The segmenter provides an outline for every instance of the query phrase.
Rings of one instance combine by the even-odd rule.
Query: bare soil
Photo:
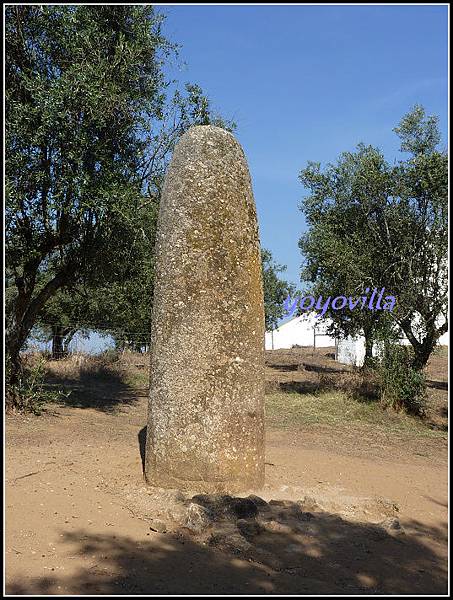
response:
[[[250,521],[240,524],[243,530],[240,537],[207,530],[202,536],[170,524],[156,498],[165,498],[164,491],[146,489],[142,475],[144,428],[146,421],[146,365],[137,356],[128,363],[94,370],[85,365],[51,364],[49,381],[73,391],[63,404],[47,406],[42,416],[8,415],[6,441],[6,593],[13,594],[444,594],[447,590],[447,356],[443,353],[432,360],[427,372],[431,382],[430,415],[425,424],[403,428],[391,434],[367,421],[349,426],[343,420],[302,424],[293,415],[283,427],[278,418],[269,418],[267,432],[266,485],[263,490],[248,490],[271,502],[272,512],[255,531]],[[344,374],[324,369],[346,371],[331,358],[332,348],[313,353],[300,349],[267,353],[269,393],[293,392],[301,399],[334,383],[337,389]],[[296,519],[292,509],[297,501],[303,512]]]

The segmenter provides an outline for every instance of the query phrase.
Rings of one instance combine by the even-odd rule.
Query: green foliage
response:
[[[16,6],[7,9],[7,85],[6,104],[7,160],[6,167],[8,196],[7,213],[7,241],[8,263],[14,273],[26,275],[30,260],[48,269],[52,265],[55,271],[64,264],[79,272],[84,268],[99,269],[99,255],[114,239],[121,244],[123,229],[123,211],[140,202],[141,184],[138,174],[138,158],[145,148],[142,136],[145,120],[161,110],[162,98],[158,92],[163,83],[156,52],[168,50],[168,43],[160,34],[160,22],[149,7],[55,6]]]
[[[389,344],[386,349],[381,363],[377,370],[380,379],[381,401],[384,406],[399,410],[403,409],[410,414],[421,416],[425,415],[426,403],[426,382],[423,372],[413,367],[413,352],[409,347],[393,344]]]
[[[46,303],[60,289],[83,279],[94,281],[116,278],[120,259],[128,256],[133,230],[134,215],[143,199],[140,161],[146,149],[146,134],[153,120],[161,116],[165,83],[161,69],[162,57],[171,50],[171,44],[160,34],[161,20],[150,7],[126,6],[8,6],[6,8],[6,191],[6,248],[8,301],[7,308],[7,349],[14,363],[29,332]]]
[[[360,143],[355,152],[344,152],[335,164],[329,164],[323,171],[318,163],[309,163],[299,176],[309,193],[300,205],[309,226],[308,232],[301,237],[299,244],[304,257],[302,277],[313,285],[312,293],[326,297],[340,295],[358,297],[370,290],[383,288],[398,299],[394,312],[361,310],[339,311],[330,310],[327,314],[333,321],[332,331],[344,335],[354,335],[362,331],[368,339],[386,339],[403,330],[414,348],[414,364],[419,368],[424,366],[438,339],[448,329],[447,298],[447,266],[448,230],[447,213],[448,155],[436,149],[439,138],[436,117],[426,117],[423,109],[416,107],[401,122],[395,130],[402,139],[402,150],[412,152],[410,157],[393,165],[389,164],[379,149]]]
[[[413,154],[414,156],[434,153],[441,139],[438,128],[438,116],[427,116],[424,108],[417,104],[408,114],[403,117],[398,127],[394,128],[394,132],[401,138],[401,151]]]
[[[7,387],[7,406],[13,406],[17,410],[21,412],[31,412],[40,416],[44,404],[50,402],[57,402],[70,393],[59,390],[50,390],[44,382],[46,371],[46,358],[41,356],[37,362],[28,367],[22,368],[16,383]],[[7,371],[9,366],[7,361]]]
[[[231,129],[235,125],[212,114],[210,104],[199,86],[188,84],[182,92],[162,74],[164,62],[177,48],[161,34],[163,17],[150,6],[124,5],[18,5],[5,8],[6,61],[6,297],[6,348],[11,360],[12,382],[19,376],[19,354],[34,324],[49,322],[64,328],[75,320],[83,327],[109,314],[109,325],[119,327],[136,319],[142,329],[152,293],[154,235],[163,176],[176,141],[190,125],[211,123]]]
[[[293,295],[295,292],[295,287],[291,284],[284,280],[279,278],[279,273],[286,271],[286,266],[279,265],[274,262],[270,251],[262,248],[261,252],[265,316],[265,324],[266,330],[277,328],[278,320],[285,315],[284,302],[288,295]]]

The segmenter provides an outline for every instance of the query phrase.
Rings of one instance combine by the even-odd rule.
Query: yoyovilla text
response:
[[[375,287],[370,297],[368,297],[371,288],[366,288],[365,295],[357,297],[336,296],[334,299],[330,295],[325,299],[320,295],[317,300],[312,295],[296,296],[293,299],[289,294],[284,303],[284,307],[287,314],[291,315],[298,309],[305,311],[317,311],[317,316],[324,316],[328,310],[340,310],[347,309],[352,310],[356,309],[381,310],[387,310],[392,311],[396,303],[396,298],[392,295],[388,295],[384,296],[386,288],[382,288],[379,293]]]

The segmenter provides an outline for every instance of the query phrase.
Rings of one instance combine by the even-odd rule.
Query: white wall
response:
[[[289,349],[296,345],[300,346],[313,347],[314,343],[314,329],[319,334],[325,331],[330,321],[316,317],[316,313],[309,313],[302,316],[294,317],[275,330],[266,332],[265,337],[265,346],[266,350],[277,349]],[[362,366],[365,355],[365,340],[363,336],[359,336],[354,338],[339,339],[337,349],[337,360],[342,363]],[[316,347],[331,347],[335,346],[335,338],[330,336],[320,336],[316,335]],[[439,340],[438,345],[449,345],[449,337],[447,331]],[[410,344],[407,338],[401,338],[400,343],[404,345]],[[379,350],[376,345],[373,349],[373,355],[377,355]]]
[[[365,347],[365,336],[358,336],[356,337],[339,338],[337,341],[337,361],[344,364],[359,366],[363,366],[366,352]],[[378,356],[382,350],[381,346],[378,344],[374,344],[372,352],[373,356]]]
[[[363,365],[365,357],[365,336],[356,336],[358,337],[339,338],[337,342],[337,361],[344,364],[354,365],[359,367]],[[439,338],[438,345],[445,346],[449,346],[448,332]],[[373,349],[373,356],[378,356],[382,350],[382,344],[374,344]],[[409,340],[405,337],[399,340],[399,344],[406,346],[410,344]]]
[[[295,317],[283,324],[278,328],[265,334],[265,346],[266,350],[275,349],[289,349],[296,345],[303,346],[313,347],[314,343],[314,330],[318,334],[325,332],[328,322],[315,316],[318,313],[310,313],[302,316]],[[316,335],[316,347],[331,347],[335,345],[335,338],[330,336]]]
[[[341,363],[349,365],[362,366],[365,358],[365,350],[364,337],[363,341],[359,338],[353,338],[349,337],[344,339],[339,339],[337,343],[337,361]]]
[[[448,331],[440,337],[438,341],[438,345],[443,346],[449,346],[449,333]]]

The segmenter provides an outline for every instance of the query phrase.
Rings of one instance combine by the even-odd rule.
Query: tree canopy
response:
[[[45,315],[45,308],[64,289],[80,295],[82,285],[101,303],[119,306],[126,297],[135,294],[133,287],[139,281],[149,288],[152,277],[152,247],[160,188],[168,159],[179,136],[191,125],[213,122],[230,128],[234,126],[213,114],[208,100],[198,85],[188,84],[181,91],[176,82],[166,81],[163,68],[166,59],[177,49],[162,33],[162,18],[151,6],[103,5],[52,6],[19,5],[7,7],[5,17],[6,56],[6,320],[6,345],[12,381],[20,368],[19,352],[36,321]]]
[[[330,309],[326,315],[334,320],[333,329],[345,335],[364,332],[369,340],[404,332],[413,346],[415,355],[414,363],[418,368],[425,365],[440,336],[448,330],[447,299],[447,269],[448,233],[447,210],[448,154],[438,147],[440,139],[436,117],[427,117],[424,109],[417,105],[394,130],[401,139],[401,151],[409,155],[391,165],[378,148],[360,144],[354,152],[344,152],[335,163],[322,170],[320,164],[312,162],[301,172],[300,179],[309,192],[300,205],[310,229],[300,239],[299,245],[304,257],[303,278],[312,283],[314,292],[323,295],[362,295],[368,290],[384,288],[398,299],[393,312],[356,310],[337,312]]]
[[[294,294],[295,290],[295,286],[278,276],[286,270],[286,266],[275,263],[269,250],[263,249],[261,252],[262,262],[263,285],[265,316],[265,326],[267,331],[277,327],[279,319],[285,315],[284,300],[290,295]]]

